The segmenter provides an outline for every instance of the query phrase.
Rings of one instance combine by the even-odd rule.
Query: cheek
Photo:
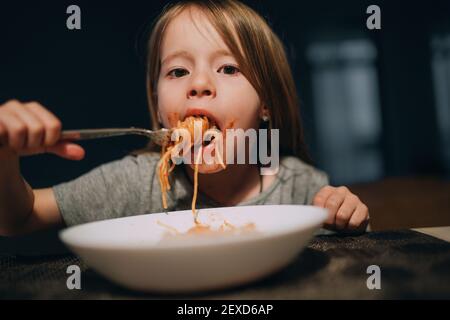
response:
[[[246,79],[245,82],[241,82],[234,86],[229,86],[228,88],[226,105],[228,109],[227,115],[228,120],[226,128],[239,128],[244,130],[253,129],[259,129],[259,118],[261,103],[258,95],[256,91]],[[224,158],[226,162],[228,152],[229,154],[234,154],[234,163],[237,163],[237,157],[238,145],[246,146],[245,149],[247,151],[249,146],[246,140],[240,141],[238,137],[235,138],[232,144],[228,145],[226,132],[225,131],[224,144]]]
[[[166,126],[170,128],[178,126],[177,125],[179,120],[181,120],[180,117],[180,113],[175,111],[173,112],[167,112],[167,116],[163,116],[164,122],[166,121],[168,122]]]
[[[162,118],[163,124],[166,127],[173,127],[177,125],[178,120],[180,120],[180,115],[182,110],[180,109],[183,104],[183,97],[180,91],[180,86],[173,86],[163,82],[158,85],[158,109]]]
[[[225,105],[227,105],[228,112],[227,112],[234,121],[233,127],[245,129],[254,128],[258,128],[258,124],[260,104],[260,100],[255,90],[247,80],[237,82],[227,88],[224,95],[226,100]]]

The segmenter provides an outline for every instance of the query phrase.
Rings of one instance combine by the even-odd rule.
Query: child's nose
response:
[[[213,98],[216,94],[216,90],[214,86],[210,80],[203,76],[201,77],[197,77],[192,83],[188,91],[188,99],[204,97],[204,96]]]
[[[211,90],[207,89],[200,91],[195,90],[197,89],[192,89],[191,91],[190,89],[189,95],[188,93],[189,98],[205,96],[212,96],[213,94]]]

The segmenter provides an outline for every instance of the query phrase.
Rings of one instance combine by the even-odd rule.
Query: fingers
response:
[[[83,158],[85,153],[81,146],[71,143],[58,143],[60,138],[62,125],[58,118],[37,102],[23,103],[16,100],[12,100],[0,106],[0,147],[5,146],[9,147],[21,155],[28,155],[46,152],[51,152],[67,159],[79,160]]]
[[[80,146],[76,144],[69,142],[62,142],[57,144],[50,147],[46,148],[46,152],[52,153],[69,160],[81,160],[85,157],[85,153],[84,149]]]
[[[26,128],[24,148],[37,149],[42,145],[45,133],[45,129],[44,124],[37,116],[32,113],[27,111],[25,106],[22,104],[18,104],[17,106],[11,109],[11,113],[13,113],[16,118],[19,119]]]
[[[348,222],[347,229],[352,230],[365,230],[369,220],[369,213],[368,208],[364,203],[360,202],[357,206],[356,210],[355,211]]]
[[[0,122],[0,147],[7,145],[7,130],[5,126],[3,125],[1,121]]]
[[[5,129],[4,138],[7,142],[5,144],[13,149],[17,152],[24,148],[26,136],[27,132],[25,124],[15,115],[11,112],[3,112],[0,117],[0,121],[2,125]]]
[[[34,102],[27,104],[29,111],[38,118],[39,118],[44,125],[45,129],[45,137],[44,146],[51,146],[55,144],[59,140],[61,132],[62,125],[59,119],[45,108],[37,103]]]
[[[325,207],[325,203],[329,196],[333,193],[335,188],[330,186],[326,186],[324,187],[318,191],[313,200],[313,204],[314,206]]]
[[[327,221],[324,223],[332,225],[336,224],[338,216],[338,212],[344,203],[345,198],[346,200],[346,196],[348,193],[348,189],[345,187],[338,187],[340,188],[335,188],[335,191],[330,195],[326,201],[325,206],[328,210],[329,211],[329,215]]]
[[[328,209],[328,217],[326,221],[325,220],[325,225],[328,227],[335,225],[338,210],[342,205],[347,194],[350,194],[349,190],[345,187],[339,187],[337,188],[329,186],[326,186],[320,190],[316,195],[313,200],[313,204]]]
[[[336,229],[341,230],[342,230],[346,228],[349,221],[354,214],[354,213],[360,202],[359,198],[353,194],[349,193],[345,198],[336,215],[335,223]]]
[[[326,186],[319,190],[319,191],[315,196],[313,200],[313,205],[325,208],[326,203],[328,198],[332,195],[335,189],[336,188],[334,188],[330,186]],[[328,209],[328,215],[327,219],[324,224],[324,228],[332,229],[332,228],[334,224],[334,216]]]
[[[325,228],[333,230],[363,230],[367,224],[369,219],[367,206],[345,186],[339,187],[325,186],[317,193],[313,200],[313,205],[319,206],[328,209],[328,217],[324,224]]]

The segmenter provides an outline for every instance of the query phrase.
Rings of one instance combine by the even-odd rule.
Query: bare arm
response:
[[[0,148],[0,162],[1,160],[0,172],[0,235],[7,235],[11,233],[16,229],[23,225],[30,215],[33,209],[34,199],[34,193],[25,181],[21,178],[19,167],[19,157],[11,150],[4,148]]]
[[[22,227],[16,230],[15,234],[20,234],[27,233],[46,228],[53,226],[63,226],[63,221],[61,215],[58,208],[52,188],[46,188],[44,189],[38,189],[33,191],[34,195],[34,203],[32,211],[30,215]]]
[[[84,158],[84,151],[80,146],[66,142],[58,142],[61,130],[61,124],[55,116],[38,103],[21,103],[17,101],[10,101],[0,107],[0,235],[15,235],[29,232],[60,224],[62,221],[53,192],[52,188],[33,190],[23,178],[20,172],[19,156],[50,152],[69,159],[78,160]]]
[[[25,186],[28,194],[28,198],[25,198],[25,202],[31,202],[31,206],[29,208],[29,204],[23,206],[19,206],[15,203],[11,207],[13,208],[9,212],[5,212],[4,217],[10,217],[10,221],[1,221],[0,226],[5,226],[0,229],[0,235],[5,236],[10,236],[24,234],[54,226],[63,226],[63,221],[58,208],[52,188],[38,189],[34,190],[24,181]]]

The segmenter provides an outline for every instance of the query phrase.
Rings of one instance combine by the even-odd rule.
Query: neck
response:
[[[259,194],[260,190],[260,173],[257,165],[245,164],[234,164],[232,165],[228,165],[226,169],[216,173],[210,174],[198,174],[198,183],[199,191],[218,203],[225,206],[232,206],[249,199]],[[188,165],[184,165],[184,169],[188,177],[193,184],[194,178],[194,170]]]

